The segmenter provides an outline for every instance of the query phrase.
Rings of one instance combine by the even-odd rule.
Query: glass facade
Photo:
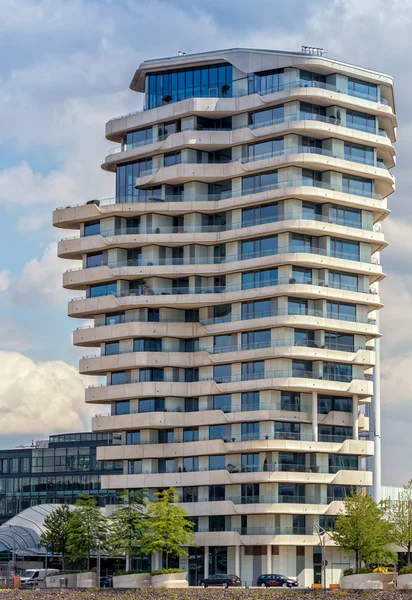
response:
[[[96,461],[96,447],[120,443],[120,438],[116,434],[86,433],[65,434],[50,436],[46,447],[20,448],[0,451],[0,522],[4,522],[19,512],[31,506],[46,503],[74,503],[79,494],[86,493],[93,495],[100,506],[119,502],[116,491],[102,490],[100,484],[101,474],[119,474],[123,472],[122,462]]]
[[[197,68],[190,68],[166,71],[153,73],[146,76],[145,108],[149,109],[153,108],[188,98],[197,97],[232,97],[232,65],[223,63],[208,66],[204,66]]]

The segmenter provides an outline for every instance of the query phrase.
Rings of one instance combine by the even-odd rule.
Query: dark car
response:
[[[226,588],[232,586],[240,586],[241,582],[240,578],[236,575],[232,574],[226,575],[221,574],[219,575],[213,575],[200,581],[199,585],[205,588],[211,586],[218,586]]]
[[[257,580],[257,586],[264,587],[289,587],[289,588],[298,586],[298,582],[294,579],[292,579],[286,576],[277,574],[264,574],[259,576]]]
[[[100,587],[103,588],[108,588],[113,587],[113,577],[109,575],[107,576],[101,576],[100,579]]]

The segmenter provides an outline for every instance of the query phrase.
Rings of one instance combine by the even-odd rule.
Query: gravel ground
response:
[[[92,600],[98,597],[102,600],[229,600],[295,600],[315,598],[319,600],[339,600],[343,597],[347,600],[412,600],[412,590],[382,591],[367,590],[363,591],[335,590],[293,590],[227,589],[206,589],[156,590],[152,589],[134,590],[121,590],[103,589],[99,591],[91,589],[51,590],[0,590],[0,600]]]

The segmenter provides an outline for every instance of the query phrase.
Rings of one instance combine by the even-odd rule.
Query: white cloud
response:
[[[91,406],[86,405],[84,398],[85,383],[83,379],[75,368],[62,361],[36,362],[18,352],[0,352],[0,431],[5,435],[17,434],[38,435],[45,435],[55,432],[80,431],[89,429],[90,418],[97,410]]]
[[[20,274],[11,281],[7,296],[7,298],[10,302],[22,305],[28,304],[32,306],[46,303],[47,305],[52,306],[58,305],[69,301],[71,297],[80,295],[82,293],[65,290],[62,286],[62,276],[64,271],[70,268],[75,268],[80,265],[80,261],[64,260],[60,259],[57,255],[57,242],[51,242],[45,249],[41,258],[34,258],[28,261],[24,266]]]
[[[0,270],[0,293],[4,292],[8,289],[10,281],[9,278],[9,272],[6,270]]]

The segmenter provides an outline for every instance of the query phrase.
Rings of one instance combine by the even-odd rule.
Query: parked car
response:
[[[20,584],[21,588],[32,588],[38,586],[45,581],[46,575],[46,569],[26,569],[20,576]],[[47,576],[54,576],[58,574],[60,570],[52,569],[47,569]]]
[[[108,588],[113,587],[113,577],[110,575],[106,575],[108,576],[101,576],[100,579],[100,587],[103,588]]]
[[[228,575],[220,574],[218,575],[213,575],[200,581],[199,585],[203,587],[216,586],[220,586],[226,588],[232,586],[241,586],[241,580],[237,575],[231,574]]]
[[[258,577],[256,585],[262,587],[289,587],[289,588],[298,586],[297,580],[288,577],[283,575],[275,574],[263,574]]]

